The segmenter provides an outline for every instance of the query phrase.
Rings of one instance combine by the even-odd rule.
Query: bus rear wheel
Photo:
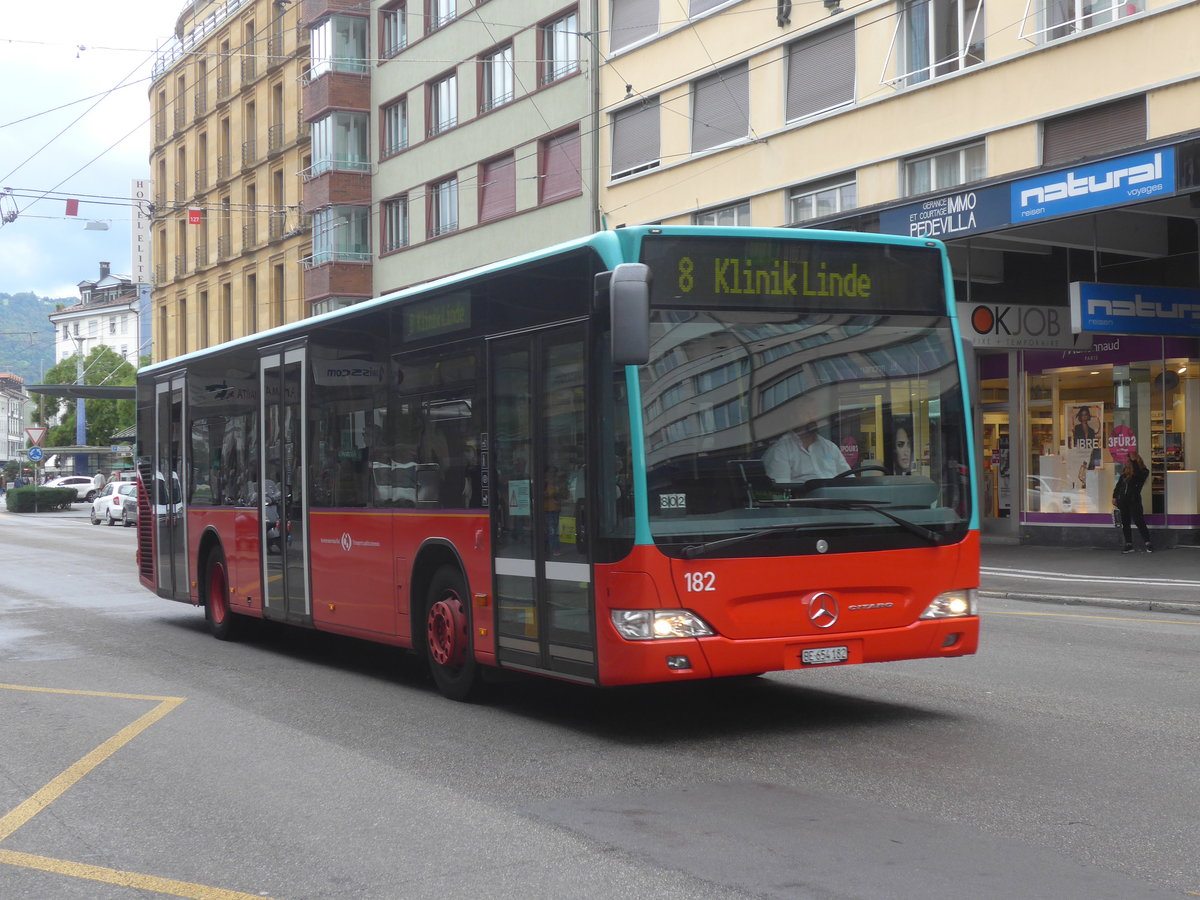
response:
[[[220,549],[214,549],[208,556],[204,586],[204,595],[205,615],[210,633],[219,640],[230,640],[235,636],[237,628],[237,616],[230,611],[227,569],[224,554]]]
[[[432,676],[440,692],[449,699],[466,701],[474,698],[478,693],[480,681],[479,667],[474,658],[471,637],[467,586],[461,573],[455,567],[443,566],[436,571],[430,583],[425,608],[425,648]]]

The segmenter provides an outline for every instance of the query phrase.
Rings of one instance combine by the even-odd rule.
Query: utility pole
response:
[[[86,405],[83,397],[76,397],[76,445],[81,447],[86,445]],[[83,348],[84,338],[78,335],[69,335],[76,348],[76,386],[83,386],[84,366]],[[83,453],[76,453],[74,469],[75,474],[84,474],[83,469],[87,467],[87,456]]]

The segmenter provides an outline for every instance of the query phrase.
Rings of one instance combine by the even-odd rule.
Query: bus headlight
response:
[[[655,610],[613,610],[611,614],[612,622],[621,636],[629,640],[645,640],[710,636],[714,634],[713,629],[697,615],[687,610],[667,609]]]
[[[933,619],[952,618],[977,615],[977,591],[973,589],[948,591],[935,598],[921,615],[919,619]]]

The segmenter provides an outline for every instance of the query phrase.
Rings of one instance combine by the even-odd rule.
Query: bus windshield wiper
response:
[[[782,533],[805,530],[812,525],[808,523],[791,523],[786,525],[776,526],[749,532],[731,537],[685,546],[680,554],[686,559],[692,559],[712,550],[720,549],[742,543],[759,537],[777,533]]]
[[[840,510],[870,510],[893,521],[912,533],[925,539],[932,543],[939,543],[942,537],[936,532],[917,523],[897,515],[881,506],[886,501],[858,499],[816,498],[794,498],[788,500],[780,501],[782,505],[835,509]]]
[[[889,519],[912,533],[934,544],[939,543],[942,537],[936,532],[880,507],[884,501],[862,500],[847,500],[831,498],[795,498],[780,502],[784,505],[843,510],[869,510]],[[830,523],[791,523],[753,531],[730,537],[684,547],[681,554],[684,559],[693,559],[710,551],[722,549],[767,535],[807,530],[819,524],[827,527]]]

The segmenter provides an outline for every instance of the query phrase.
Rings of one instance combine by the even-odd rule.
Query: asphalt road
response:
[[[133,530],[91,527],[83,519],[0,516],[0,897],[104,899],[154,896],[316,898],[726,898],[1157,898],[1200,894],[1197,682],[1200,617],[984,599],[983,644],[977,657],[779,674],[718,684],[599,692],[524,678],[498,686],[489,704],[466,706],[441,699],[422,670],[391,649],[314,634],[263,630],[237,645],[208,638],[200,611],[151,596],[135,582]]]

